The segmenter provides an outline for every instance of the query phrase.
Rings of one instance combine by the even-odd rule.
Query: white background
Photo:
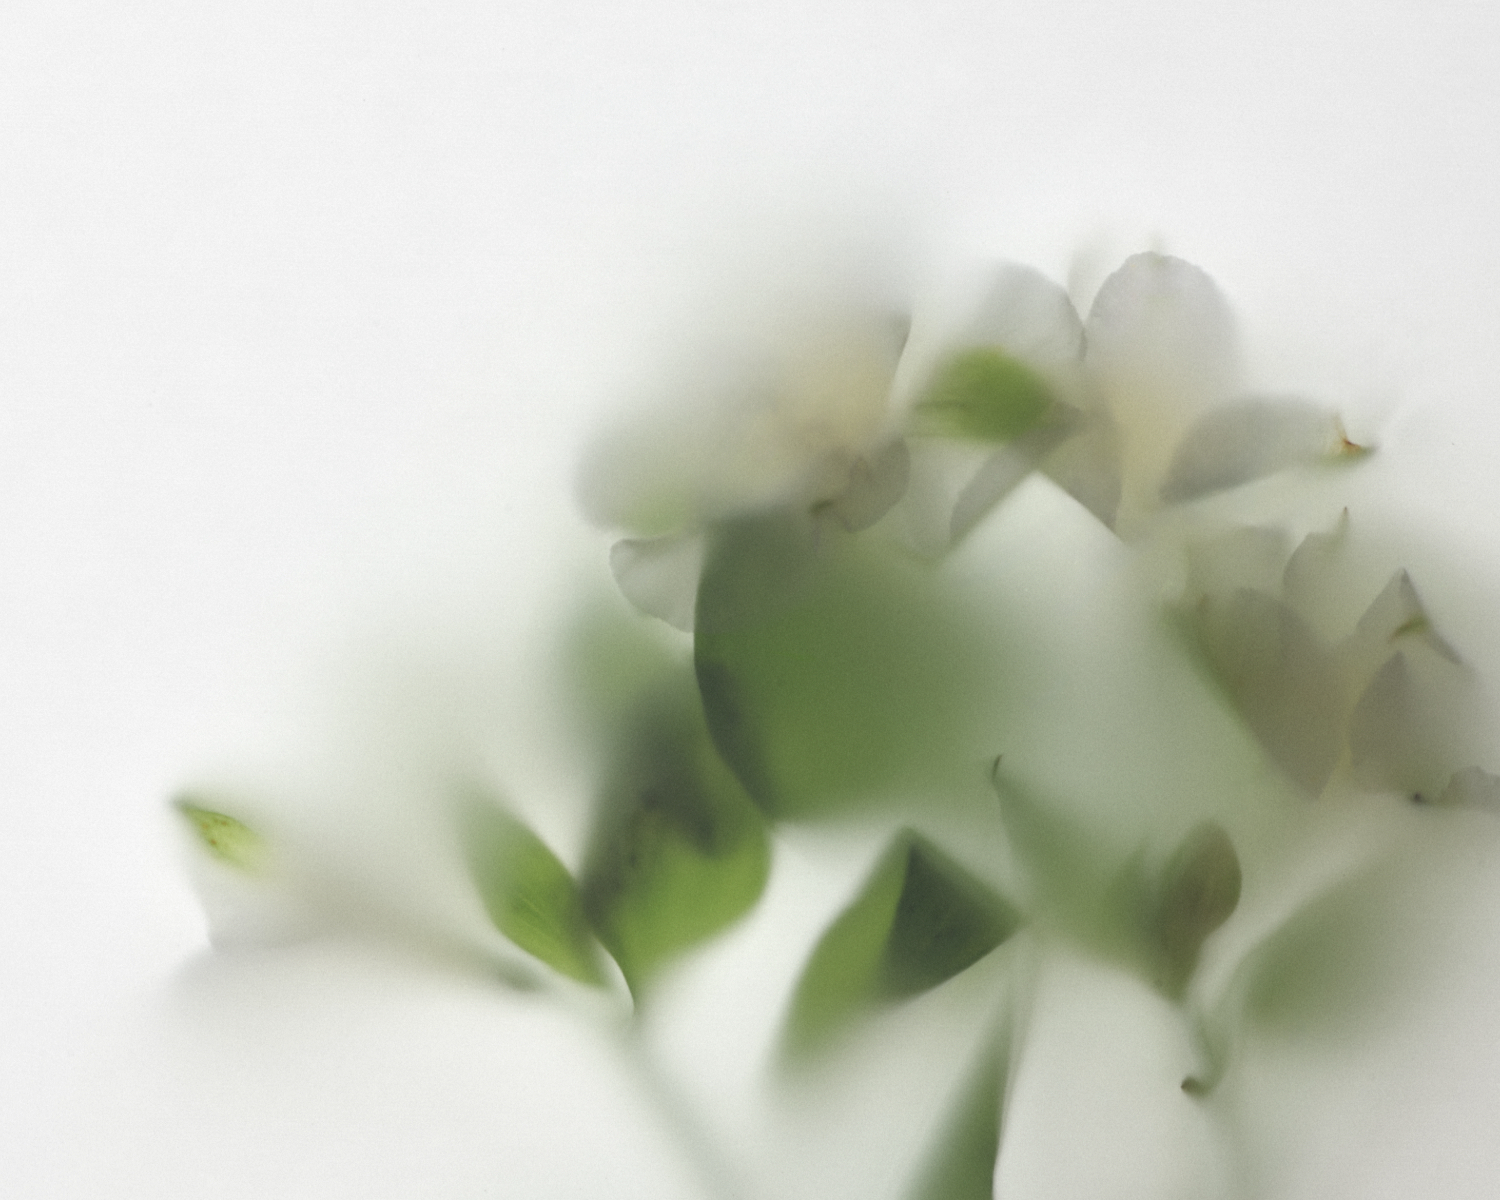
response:
[[[435,675],[471,655],[502,665],[522,656],[571,565],[602,549],[578,532],[571,492],[577,453],[599,414],[617,410],[717,267],[744,272],[839,241],[894,244],[920,265],[1006,255],[1063,278],[1080,248],[1100,262],[1155,244],[1205,266],[1236,303],[1269,364],[1349,410],[1356,433],[1380,437],[1392,477],[1482,564],[1500,562],[1500,490],[1494,482],[1500,328],[1500,8],[1484,3],[831,2],[69,3],[9,0],[0,16],[0,1193],[18,1196],[688,1196],[695,1185],[587,1043],[543,1015],[358,959],[293,953],[270,962],[204,965],[205,932],[163,803],[180,783],[316,744],[338,679],[377,646],[423,646]],[[1491,1195],[1495,1012],[1475,987],[1438,1052],[1354,1080],[1335,1136],[1304,1138],[1279,1189],[1303,1196]],[[1474,920],[1472,955],[1492,962],[1495,921]]]

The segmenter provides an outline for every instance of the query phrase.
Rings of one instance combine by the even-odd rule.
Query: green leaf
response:
[[[1029,367],[994,347],[977,347],[959,352],[942,363],[915,410],[916,432],[986,442],[1007,442],[1039,424],[1052,406],[1052,395],[1046,383]]]
[[[997,762],[993,777],[1007,836],[1033,887],[1039,911],[1097,955],[1122,963],[1146,976],[1166,997],[1179,1000],[1194,969],[1204,940],[1230,916],[1238,902],[1241,883],[1239,862],[1229,838],[1217,824],[1205,823],[1190,832],[1159,873],[1149,868],[1141,851],[1120,862],[1094,835],[1004,773]]]
[[[906,849],[904,880],[884,950],[877,988],[882,997],[901,999],[931,989],[967,968],[1009,937],[1021,923],[1017,911],[930,844],[912,835]]]
[[[905,865],[903,848],[898,846],[885,855],[853,903],[841,913],[821,938],[802,975],[795,994],[786,1033],[786,1048],[791,1054],[804,1054],[821,1046],[875,997],[884,951],[904,883]]]
[[[592,928],[616,960],[637,999],[654,974],[672,957],[723,930],[750,910],[762,892],[769,869],[768,841],[761,815],[713,749],[692,687],[684,681],[647,698],[621,736],[601,799],[597,823],[582,881],[582,905]]]
[[[853,901],[824,933],[808,962],[794,996],[786,1034],[786,1050],[796,1057],[821,1048],[856,1016],[875,1003],[903,999],[935,987],[973,964],[1008,938],[1021,922],[1015,909],[931,845],[910,831],[897,837]]]
[[[861,540],[785,511],[736,520],[718,531],[699,587],[694,653],[696,674],[707,724],[723,758],[763,810],[777,818],[805,816],[944,787],[968,761],[993,709],[1006,675],[994,634],[980,609],[944,586],[943,577]]]
[[[946,1120],[936,1146],[907,1194],[909,1200],[991,1200],[999,1148],[1003,1098],[1009,1065],[1009,1036],[1000,1036],[985,1048]]]
[[[1162,871],[1160,891],[1149,917],[1147,932],[1157,961],[1156,984],[1168,998],[1180,998],[1194,970],[1204,941],[1228,919],[1238,904],[1242,880],[1239,861],[1228,835],[1217,824],[1208,822],[1191,831]]]
[[[185,820],[199,842],[213,858],[237,870],[247,873],[258,873],[265,865],[267,847],[263,836],[235,818],[199,803],[196,796],[182,796],[173,801],[174,808]]]
[[[1344,878],[1299,910],[1249,955],[1238,973],[1244,977],[1244,1014],[1265,1032],[1344,1038],[1369,1029],[1377,1016],[1396,1012],[1404,1001],[1403,989],[1422,968],[1412,964],[1411,947],[1402,941],[1411,931],[1411,915],[1397,911],[1403,898],[1393,888],[1393,862],[1377,861]]]
[[[603,985],[604,978],[574,879],[549,848],[525,825],[491,804],[476,804],[468,815],[465,833],[465,849],[470,875],[490,917],[499,931],[522,949],[566,975],[586,984]]]

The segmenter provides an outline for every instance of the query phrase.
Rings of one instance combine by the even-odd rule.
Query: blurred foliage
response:
[[[621,725],[606,772],[581,881],[582,906],[594,931],[618,963],[637,1000],[652,977],[670,958],[719,932],[749,911],[761,894],[769,871],[769,843],[761,815],[714,750],[689,680],[681,677],[646,695]]]
[[[995,632],[936,573],[806,516],[782,511],[745,517],[726,526],[716,536],[699,586],[694,662],[706,720],[724,760],[767,814],[777,818],[804,816],[878,802],[904,790],[918,790],[950,780],[1005,684]]]
[[[993,1038],[980,1053],[940,1131],[937,1142],[907,1194],[907,1200],[991,1200],[1000,1144],[1002,1109],[1009,1068],[1010,1040],[1008,1026],[1003,1035]]]
[[[1214,496],[1278,473],[1364,458],[1335,413],[1307,400],[1244,392],[1231,310],[1208,275],[1175,257],[1148,252],[1130,257],[1101,286],[1085,322],[1064,290],[1029,269],[1001,266],[966,328],[937,351],[911,405],[893,393],[902,346],[881,317],[793,323],[788,345],[718,390],[733,400],[606,440],[581,494],[597,520],[638,535],[614,541],[609,569],[628,603],[592,603],[569,629],[560,664],[595,802],[576,877],[533,831],[491,800],[470,804],[461,835],[470,879],[494,926],[521,949],[580,984],[606,986],[611,954],[639,1006],[667,966],[745,917],[765,890],[776,821],[885,818],[900,804],[926,829],[944,798],[976,790],[969,773],[1006,710],[1035,698],[1013,695],[1006,650],[1026,637],[936,564],[1039,470],[1129,543],[1159,536],[1185,555],[1186,587],[1173,610],[1188,649],[1277,771],[1310,799],[1340,790],[1394,792],[1423,804],[1500,809],[1500,780],[1476,765],[1473,678],[1401,570],[1365,606],[1346,578],[1347,517],[1295,546],[1283,528],[1213,526]],[[1016,905],[911,829],[902,829],[812,950],[791,997],[781,1048],[794,1061],[820,1053],[867,1013],[938,988],[995,950],[1026,920],[1138,975],[1174,1005],[1188,999],[1205,945],[1239,908],[1241,856],[1220,824],[1176,825],[1174,847],[1124,848],[1058,800],[1013,778],[995,762],[998,821],[1025,881]],[[1369,1007],[1394,977],[1388,873],[1366,868],[1295,912],[1239,962],[1220,1010],[1195,1010],[1208,1068],[1182,1085],[1201,1094],[1222,1072],[1234,1022],[1269,1031],[1334,1031]],[[911,1188],[909,1200],[982,1200],[992,1194],[1011,1044],[1010,1025],[983,1044]],[[263,869],[266,839],[210,801],[189,794],[175,806],[206,854],[242,873]]]
[[[1041,799],[997,765],[993,777],[1008,838],[1027,874],[1036,918],[1059,929],[1094,953],[1132,966],[1168,999],[1180,1000],[1195,969],[1203,943],[1237,908],[1242,881],[1239,859],[1226,832],[1215,823],[1205,822],[1190,830],[1166,862],[1153,871],[1140,851],[1121,860],[1105,844],[1062,813],[1057,802]]]
[[[467,814],[464,847],[471,878],[495,927],[516,945],[565,975],[586,984],[599,985],[605,981],[575,881],[555,855],[531,830],[493,804],[475,801]]]
[[[948,436],[983,442],[1002,442],[1012,440],[1040,423],[1054,405],[1050,389],[1034,370],[996,347],[980,347],[963,350],[942,363],[919,402],[914,415],[916,432]]]
[[[896,838],[854,899],[823,935],[803,972],[795,993],[786,1031],[786,1050],[795,1057],[820,1049],[870,1005],[911,997],[937,986],[973,964],[1011,936],[1020,925],[1019,911],[924,839],[908,830]]]

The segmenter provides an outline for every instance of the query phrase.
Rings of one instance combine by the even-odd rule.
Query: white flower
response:
[[[1010,265],[997,268],[991,289],[958,344],[998,349],[1037,373],[1051,389],[1064,419],[1040,425],[1008,445],[992,450],[983,465],[964,478],[949,481],[952,540],[958,538],[1033,467],[1041,470],[1124,537],[1137,537],[1159,511],[1300,464],[1347,457],[1363,452],[1346,438],[1335,413],[1303,400],[1248,392],[1242,382],[1233,316],[1215,284],[1200,268],[1158,252],[1131,257],[1103,283],[1084,321],[1062,289],[1031,270]]]
[[[1064,290],[1029,267],[999,265],[959,328],[926,335],[920,319],[909,344],[880,307],[846,303],[777,323],[711,381],[696,379],[681,388],[694,401],[601,440],[583,476],[582,499],[591,519],[631,534],[612,549],[611,566],[622,591],[638,607],[686,631],[693,626],[694,587],[703,562],[705,530],[735,515],[776,506],[801,506],[835,519],[848,530],[867,529],[896,507],[890,531],[919,555],[936,559],[957,543],[1034,470],[1041,470],[1122,537],[1137,537],[1157,512],[1295,465],[1357,453],[1334,414],[1305,401],[1247,393],[1242,389],[1232,314],[1211,278],[1190,263],[1148,252],[1128,259],[1102,286],[1085,322]]]
[[[640,608],[684,630],[692,629],[694,589],[702,560],[704,530],[738,514],[789,504],[823,511],[852,530],[872,523],[904,492],[906,472],[904,448],[894,435],[890,407],[891,387],[904,335],[902,323],[885,310],[849,306],[777,323],[772,337],[762,333],[717,380],[679,385],[692,399],[600,440],[583,471],[580,491],[586,514],[597,523],[631,533],[613,548],[610,565],[623,592]]]

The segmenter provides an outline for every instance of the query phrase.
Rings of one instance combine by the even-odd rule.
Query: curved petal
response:
[[[973,345],[998,347],[1042,376],[1064,400],[1076,402],[1084,345],[1084,327],[1065,289],[1035,270],[1013,262],[998,265],[964,332],[963,341]]]
[[[1085,373],[1120,427],[1125,478],[1123,504],[1126,510],[1148,510],[1156,504],[1158,483],[1165,475],[1173,449],[1198,414],[1234,391],[1238,373],[1235,328],[1230,308],[1212,279],[1198,268],[1182,260],[1155,252],[1133,255],[1101,286],[1086,322]]]
[[[708,362],[703,370],[663,385],[663,392],[680,400],[608,433],[595,441],[579,479],[578,496],[586,515],[597,524],[648,537],[677,534],[748,510],[787,501],[826,499],[830,482],[842,487],[850,464],[888,443],[890,389],[901,345],[886,314],[855,311],[807,321],[734,360]]]
[[[1320,794],[1336,767],[1343,745],[1344,690],[1334,656],[1288,605],[1262,592],[1244,586],[1227,595],[1206,597],[1194,611],[1200,645],[1236,710],[1272,760],[1311,796]]]
[[[1500,778],[1473,765],[1453,772],[1445,789],[1436,802],[1439,806],[1472,808],[1500,814]]]
[[[1040,466],[1043,471],[1108,528],[1113,529],[1121,497],[1120,440],[1114,423],[1107,412],[1096,410],[1087,414],[1081,428],[1049,454]]]
[[[905,495],[910,477],[910,455],[905,439],[896,438],[867,455],[856,458],[848,469],[841,491],[815,505],[815,511],[831,516],[849,532],[858,532],[877,523]]]
[[[1343,442],[1336,415],[1304,401],[1287,398],[1246,397],[1210,411],[1194,423],[1178,445],[1158,494],[1164,503],[1178,504],[1247,483],[1296,465],[1314,462],[1335,452]]]
[[[698,582],[704,559],[704,539],[700,536],[669,536],[649,539],[622,539],[611,548],[609,559],[611,571],[622,594],[639,610],[685,632],[692,632]]]
[[[1400,792],[1419,802],[1439,796],[1450,782],[1455,761],[1464,762],[1466,677],[1453,663],[1418,644],[1391,654],[1376,672],[1355,705],[1350,718],[1349,739],[1350,763],[1354,779],[1368,788]]]

